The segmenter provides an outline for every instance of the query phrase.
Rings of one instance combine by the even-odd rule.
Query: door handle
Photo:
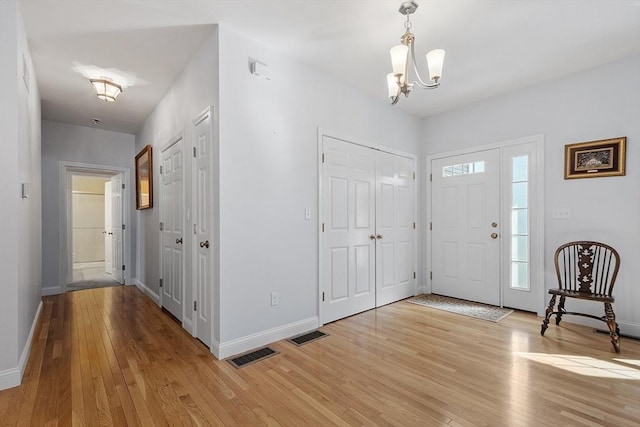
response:
[[[106,234],[110,235],[114,235],[113,234],[112,232],[110,232]]]
[[[183,243],[183,239],[181,238],[177,239],[176,240],[176,244],[181,244]]]
[[[495,222],[492,222],[491,225],[491,227],[495,228],[499,225]]]
[[[497,239],[498,238],[498,234],[494,232],[494,233],[491,234],[491,238],[493,239]]]
[[[209,241],[207,240],[204,242],[200,242],[200,247],[203,248],[209,248]]]
[[[376,236],[377,239],[382,239],[384,238],[383,235],[379,234],[377,235]]]
[[[107,231],[103,231],[102,234],[107,234]]]
[[[376,240],[376,236],[372,234],[373,235],[371,235],[368,237],[372,240]]]

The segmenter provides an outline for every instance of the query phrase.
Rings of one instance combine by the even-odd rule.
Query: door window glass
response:
[[[513,289],[530,290],[529,277],[529,205],[528,200],[529,180],[528,154],[512,158],[512,189],[511,212],[511,280],[510,287]]]

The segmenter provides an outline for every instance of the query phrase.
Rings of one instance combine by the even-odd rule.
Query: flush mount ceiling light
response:
[[[426,57],[430,78],[430,83],[425,83],[420,76],[415,59],[414,44],[415,39],[414,34],[410,31],[412,26],[410,19],[410,15],[416,11],[418,4],[413,1],[405,1],[400,5],[399,12],[407,17],[404,26],[406,31],[401,38],[401,44],[391,48],[390,53],[392,62],[393,72],[387,75],[389,95],[392,105],[397,103],[401,93],[407,97],[413,89],[416,86],[422,89],[434,89],[440,86],[439,81],[442,75],[442,71],[445,51],[441,49],[436,49],[427,53]],[[410,82],[409,75],[409,64],[411,61],[417,80]]]
[[[105,78],[98,79],[90,79],[90,81],[97,93],[98,98],[110,102],[114,102],[119,94],[122,92],[122,87],[109,79]]]

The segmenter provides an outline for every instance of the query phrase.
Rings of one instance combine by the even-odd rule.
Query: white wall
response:
[[[0,248],[0,271],[2,275],[0,306],[0,390],[20,384],[30,349],[30,339],[41,305],[40,300],[41,262],[40,251],[41,229],[40,173],[40,97],[22,19],[17,1],[0,1],[0,56],[2,60],[0,72],[0,157],[2,164],[0,171],[0,233],[3,237],[3,244]],[[29,198],[22,198],[21,183],[29,184]],[[23,79],[24,64],[27,72],[26,83]]]
[[[640,152],[640,57],[633,57],[590,70],[426,119],[423,123],[423,154],[427,155],[538,134],[544,134],[545,142],[545,279],[547,288],[557,287],[552,259],[555,249],[562,243],[573,240],[593,240],[605,242],[616,248],[621,256],[621,269],[614,290],[617,319],[623,332],[640,336],[640,287],[637,282],[640,272],[640,170],[637,166]],[[627,136],[627,176],[618,177],[563,180],[564,144],[611,138]],[[599,315],[603,314],[600,305],[570,301],[571,306]],[[552,208],[571,208],[571,220],[551,219]],[[579,322],[581,318],[571,317],[569,321]]]
[[[203,44],[148,118],[136,135],[136,153],[147,145],[152,145],[154,208],[137,211],[138,236],[137,241],[135,277],[139,286],[155,299],[159,297],[159,231],[160,181],[159,172],[161,149],[180,133],[183,133],[185,157],[191,152],[192,143],[190,137],[192,120],[208,106],[214,106],[214,123],[216,119],[218,102],[218,50],[217,27],[212,27],[212,34],[206,38]],[[184,298],[189,308],[192,300],[191,277],[191,269],[186,267],[185,294]],[[191,244],[192,233],[184,233],[184,247],[188,248]],[[190,162],[185,161],[185,177],[191,177]],[[187,319],[191,320],[191,310],[186,309]],[[187,204],[191,200],[189,191],[186,195]],[[191,265],[188,258],[185,265]]]
[[[134,162],[134,135],[43,120],[42,125],[42,206],[44,214],[42,220],[42,246],[43,282],[42,287],[45,293],[60,293],[60,256],[61,258],[60,241],[66,231],[61,229],[60,206],[60,194],[64,184],[60,176],[60,162],[70,162],[124,168],[130,169],[130,181],[128,185],[129,206],[135,206],[135,194],[133,166]],[[135,237],[135,224],[131,224],[131,235]],[[125,264],[132,265],[132,261],[125,259]]]
[[[223,356],[278,338],[278,334],[295,329],[295,325],[317,324],[318,306],[318,174],[317,133],[319,127],[347,136],[418,155],[420,120],[360,93],[354,89],[277,53],[270,48],[224,27],[220,27],[220,291],[220,348]],[[267,64],[272,74],[271,82],[257,78],[249,73],[249,56]],[[270,307],[270,292],[279,292],[279,306]],[[304,213],[307,206],[313,213],[312,221],[304,220]]]

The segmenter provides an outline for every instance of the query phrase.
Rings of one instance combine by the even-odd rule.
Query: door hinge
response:
[[[415,181],[416,177],[416,172],[413,172],[413,178]]]
[[[429,177],[429,181],[432,182],[432,175],[430,172]]]
[[[325,292],[322,292],[322,301],[325,301]]]
[[[161,277],[159,280],[159,287],[162,288],[163,286],[163,280]]]
[[[432,271],[430,271],[430,280],[432,280],[433,276]]]
[[[163,173],[163,167],[161,164],[160,169],[160,175],[164,174]]]
[[[432,222],[430,222],[429,229],[432,230]]]
[[[197,234],[196,228],[197,226],[194,222],[193,227],[193,234]]]
[[[122,189],[124,190],[126,186],[125,186],[124,182],[122,185]]]
[[[197,301],[194,301],[194,306],[193,310],[196,311],[197,311]]]
[[[122,224],[122,230],[125,230],[125,224]]]
[[[122,271],[125,271],[125,265],[122,265]]]
[[[161,232],[162,230],[163,232],[163,222],[160,222],[159,228]]]
[[[322,153],[322,163],[325,163],[325,153]]]
[[[416,224],[417,223],[413,222],[413,229],[416,229]]]
[[[322,232],[326,231],[325,230],[325,225],[326,224],[322,223]]]
[[[414,279],[416,279],[416,272],[414,272],[413,275]]]
[[[196,147],[193,147],[193,156],[195,159],[196,155]]]

